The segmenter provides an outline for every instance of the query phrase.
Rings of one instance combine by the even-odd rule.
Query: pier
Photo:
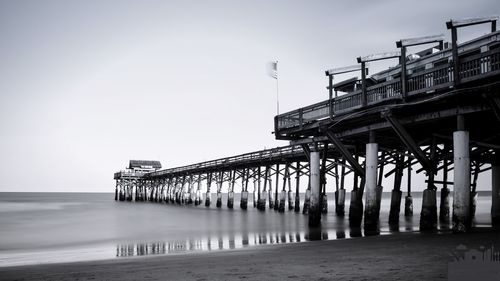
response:
[[[477,180],[481,173],[491,170],[492,194],[491,216],[493,225],[500,225],[500,32],[496,30],[497,17],[447,21],[446,27],[451,33],[451,42],[445,42],[442,35],[402,39],[395,42],[396,51],[360,56],[356,65],[333,68],[326,71],[329,99],[279,115],[274,118],[275,138],[289,141],[290,145],[174,168],[163,169],[158,161],[131,161],[127,169],[113,174],[116,181],[115,201],[148,201],[211,206],[211,193],[217,193],[215,205],[234,208],[234,192],[241,192],[240,209],[248,209],[250,184],[252,205],[260,210],[273,209],[279,212],[292,211],[307,214],[311,227],[321,224],[321,214],[330,211],[326,196],[328,175],[334,177],[335,203],[334,210],[339,217],[348,213],[350,224],[357,227],[363,223],[365,230],[376,230],[378,226],[382,191],[392,189],[389,221],[397,225],[400,215],[410,216],[416,211],[420,211],[420,231],[437,229],[438,221],[451,222],[453,232],[465,232],[470,228],[475,209]],[[426,182],[421,210],[414,210],[411,190],[414,184],[411,178],[412,171],[425,174]],[[461,28],[479,24],[487,26],[489,33],[458,45],[458,32]],[[369,65],[388,59],[395,60],[398,65],[369,76]],[[334,83],[334,77],[347,73],[357,73],[361,76]],[[383,186],[383,178],[393,177],[393,187]],[[305,200],[300,202],[299,189],[306,186]],[[406,174],[408,190],[401,190],[402,178]],[[347,212],[345,200],[348,189],[351,194]],[[346,186],[346,176],[353,177],[352,186]],[[222,202],[222,192],[228,192],[227,202]],[[410,49],[421,48],[419,52],[408,54]],[[436,198],[439,187],[441,198]],[[453,170],[453,179],[447,176]],[[451,193],[453,205],[449,206]],[[236,191],[236,182],[241,188]]]

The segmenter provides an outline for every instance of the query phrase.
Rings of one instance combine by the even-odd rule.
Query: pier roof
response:
[[[129,168],[131,169],[136,168],[148,168],[161,169],[162,167],[160,161],[150,160],[130,160],[129,164]]]

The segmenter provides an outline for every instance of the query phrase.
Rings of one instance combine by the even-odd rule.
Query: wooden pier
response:
[[[276,138],[290,141],[291,145],[180,167],[161,170],[158,162],[137,162],[125,171],[115,173],[116,185],[116,200],[171,202],[210,206],[211,192],[217,192],[217,207],[222,207],[223,184],[228,192],[227,207],[233,208],[236,181],[241,183],[241,209],[248,207],[248,185],[253,182],[254,206],[262,210],[268,207],[283,212],[287,209],[308,214],[311,227],[319,224],[323,213],[328,211],[326,196],[326,176],[331,175],[335,180],[335,210],[338,216],[344,216],[346,188],[345,176],[354,175],[349,214],[350,225],[359,226],[363,221],[365,230],[378,229],[381,196],[383,177],[394,176],[389,221],[398,224],[403,192],[401,188],[403,175],[407,173],[408,185],[404,202],[404,215],[409,216],[413,214],[411,171],[426,172],[426,188],[423,194],[420,225],[420,230],[434,230],[438,221],[451,221],[455,232],[463,232],[469,229],[474,215],[477,180],[480,173],[491,170],[492,178],[492,224],[500,225],[500,32],[496,30],[497,17],[486,18],[448,21],[445,26],[451,31],[452,43],[445,42],[441,35],[397,40],[395,44],[398,51],[357,57],[358,65],[336,68],[326,71],[330,99],[276,116],[274,120]],[[458,45],[458,28],[477,24],[488,24],[490,33]],[[368,77],[368,64],[384,59],[398,59],[396,66]],[[360,72],[361,80],[356,77],[333,84],[334,76],[349,72]],[[307,182],[305,202],[300,202],[299,189],[303,182]],[[414,54],[408,54],[408,47],[427,45],[425,49]],[[436,189],[440,184],[442,190],[438,212]],[[453,207],[450,215],[449,198],[451,185],[453,192]],[[453,178],[448,178],[448,173],[453,170]]]

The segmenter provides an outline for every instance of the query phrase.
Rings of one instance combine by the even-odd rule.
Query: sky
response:
[[[273,138],[273,119],[276,114],[276,81],[266,74],[266,63],[278,59],[280,112],[287,112],[328,98],[326,69],[355,64],[358,56],[396,50],[395,41],[405,38],[441,34],[450,37],[444,23],[451,18],[481,17],[500,14],[499,0],[344,1],[191,1],[12,1],[0,0],[0,158],[0,191],[27,191],[108,192],[114,189],[113,172],[125,168],[129,159],[159,159],[165,168],[185,165],[288,144]],[[470,27],[459,32],[459,42],[488,32],[489,26]],[[389,67],[389,63],[372,63],[372,72]]]

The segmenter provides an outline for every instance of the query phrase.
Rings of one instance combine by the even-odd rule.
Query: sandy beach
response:
[[[463,244],[469,249],[477,249],[481,246],[500,246],[500,232],[489,230],[465,234],[403,233],[396,235],[376,236],[339,240],[257,246],[234,250],[227,250],[215,252],[191,253],[150,257],[128,258],[89,262],[27,266],[0,268],[0,280],[241,280],[424,280],[447,280],[449,263],[458,246]]]

